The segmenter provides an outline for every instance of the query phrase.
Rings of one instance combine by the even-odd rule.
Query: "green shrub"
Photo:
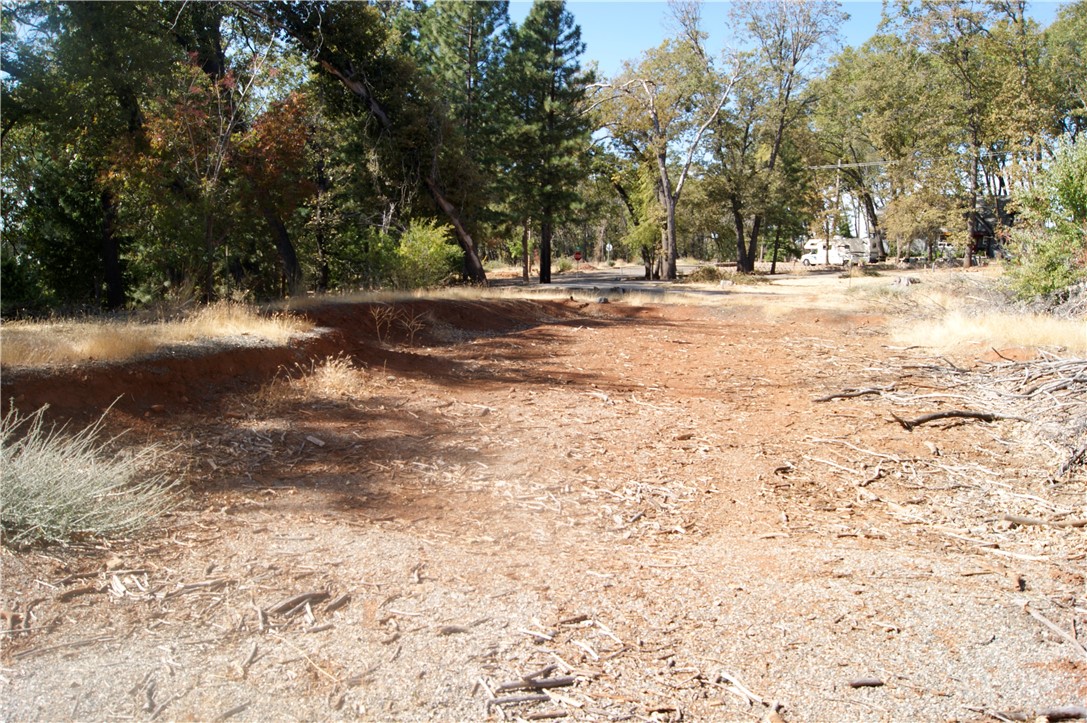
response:
[[[560,257],[552,263],[552,269],[554,273],[562,273],[569,272],[574,266],[573,262],[567,257]]]
[[[146,447],[132,453],[108,453],[100,439],[102,419],[75,434],[44,424],[45,407],[24,418],[13,408],[0,421],[0,462],[0,533],[5,544],[20,546],[41,542],[64,543],[83,536],[113,536],[127,534],[138,529],[172,507],[175,501],[172,482],[162,473],[144,474],[157,457],[158,448]]]
[[[413,221],[400,239],[393,276],[395,285],[400,288],[425,288],[439,285],[447,281],[456,271],[463,258],[463,253],[460,247],[450,242],[451,228],[433,221]]]
[[[1015,256],[1010,272],[1011,283],[1017,296],[1026,300],[1042,298],[1061,300],[1074,285],[1087,278],[1087,143],[1067,141],[1059,148],[1051,166],[1046,170],[1036,191],[1026,198],[1022,210],[1022,222],[1012,235]]]

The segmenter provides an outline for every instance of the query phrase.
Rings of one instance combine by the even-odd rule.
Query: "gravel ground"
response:
[[[132,429],[132,438],[177,444],[175,459],[190,491],[181,509],[138,539],[2,553],[6,617],[0,712],[4,719],[461,720],[749,720],[800,721],[1029,719],[1038,710],[1083,705],[1087,694],[1085,527],[1012,524],[1005,514],[1068,523],[1087,516],[1083,469],[1056,478],[1053,452],[1024,422],[948,419],[907,431],[893,419],[970,403],[925,395],[947,392],[945,362],[924,349],[896,349],[886,336],[885,321],[825,292],[802,288],[755,305],[726,292],[715,306],[564,302],[412,302],[402,318],[423,315],[435,333],[374,339],[373,315],[360,306],[308,311],[345,353],[338,364],[299,365],[268,380],[148,414],[122,409],[113,423]],[[814,400],[843,390],[880,387],[883,391],[824,402]],[[56,388],[81,383],[76,373],[57,377]]]

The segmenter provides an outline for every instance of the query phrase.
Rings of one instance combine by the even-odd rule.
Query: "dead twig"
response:
[[[761,697],[754,693],[743,684],[737,676],[726,670],[722,670],[718,675],[715,683],[719,684],[723,682],[729,684],[726,689],[747,700],[749,704],[756,703],[763,705],[769,704]]]
[[[878,387],[855,389],[849,389],[823,397],[813,399],[814,402],[819,403],[832,401],[837,399],[852,398],[869,395],[877,395],[886,392],[895,391],[895,385],[891,385],[884,387]]]
[[[224,712],[214,719],[216,721],[223,721],[228,719],[243,712],[249,708],[251,704],[251,701],[247,701],[232,708]]]
[[[1087,659],[1087,648],[1077,639],[1062,629],[1062,628],[1028,605],[1024,605],[1024,610],[1067,642],[1072,645],[1075,650]]]
[[[84,639],[63,643],[24,650],[14,654],[12,657],[19,659],[40,653],[51,652],[59,650],[77,648],[114,640],[116,636],[98,636],[93,638]]]
[[[258,656],[258,643],[254,641],[245,660],[237,666],[241,676],[244,677],[247,675],[248,669],[256,660]]]
[[[82,587],[74,588],[67,590],[59,595],[56,599],[60,602],[67,602],[75,598],[87,594],[102,592],[102,588],[95,586],[84,586]]]
[[[273,636],[293,649],[310,665],[318,672],[336,683],[341,682],[340,679],[316,663],[300,648],[287,639],[273,632]]]
[[[350,593],[344,593],[327,604],[325,608],[325,613],[332,613],[348,604],[351,599]]]
[[[509,704],[515,704],[529,702],[550,702],[550,697],[544,694],[533,694],[531,695],[511,696],[499,697],[493,698],[487,701],[488,707]]]
[[[1005,514],[1000,519],[1009,522],[1014,525],[1027,526],[1046,526],[1055,527],[1078,528],[1087,527],[1087,519],[1055,520],[1048,520],[1037,518]]]
[[[517,690],[532,690],[571,686],[575,684],[578,680],[576,676],[563,676],[552,678],[523,678],[519,680],[504,682],[495,689],[501,692]]]
[[[302,609],[307,603],[318,602],[326,599],[331,595],[326,591],[317,591],[304,593],[288,598],[277,604],[267,609],[267,614],[290,614]]]
[[[167,592],[163,595],[163,599],[167,599],[200,590],[215,590],[233,581],[223,578],[217,578],[197,582],[184,584],[175,590]]]
[[[974,419],[986,422],[993,422],[1003,420],[1010,420],[1026,422],[1030,420],[1018,416],[966,410],[947,410],[949,411],[937,412],[923,415],[913,420],[905,420],[892,412],[891,416],[907,431],[911,431],[916,427],[934,421],[945,419]]]
[[[1087,706],[1068,706],[1016,711],[993,713],[994,717],[1014,721],[1027,721],[1042,720],[1055,721],[1087,719]]]

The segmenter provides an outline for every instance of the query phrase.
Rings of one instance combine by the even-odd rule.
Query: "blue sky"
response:
[[[668,32],[668,6],[663,0],[567,0],[567,6],[581,27],[583,41],[588,45],[582,62],[596,60],[602,77],[612,77],[619,71],[624,60],[634,60],[644,51],[660,44]],[[851,17],[842,27],[842,38],[845,45],[859,46],[875,33],[881,16],[882,4],[879,0],[860,2],[842,2],[843,8]],[[729,2],[721,0],[709,0],[703,4],[703,27],[709,34],[708,48],[717,54],[724,48],[731,34],[727,21]],[[1027,12],[1043,26],[1050,24],[1062,2],[1032,2]],[[512,0],[510,4],[511,19],[518,24],[523,21],[531,5],[529,0]]]

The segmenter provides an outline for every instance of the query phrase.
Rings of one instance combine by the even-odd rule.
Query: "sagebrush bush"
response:
[[[111,452],[106,449],[115,439],[101,441],[103,418],[75,434],[45,423],[44,407],[28,416],[22,416],[12,408],[0,421],[0,533],[6,545],[21,546],[37,543],[64,543],[83,536],[115,536],[128,534],[142,527],[175,504],[175,483],[164,473],[152,470],[161,450],[149,445],[134,451]]]

